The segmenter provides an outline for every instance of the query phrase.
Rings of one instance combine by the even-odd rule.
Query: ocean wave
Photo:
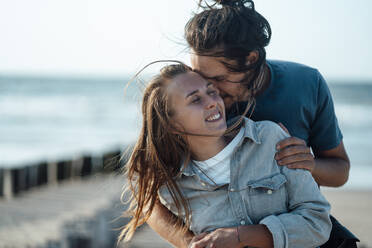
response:
[[[336,103],[335,108],[336,115],[341,126],[344,126],[345,128],[354,127],[372,127],[372,106],[370,105],[347,104],[337,104]]]
[[[0,116],[2,116],[2,121],[8,120],[17,122],[17,120],[24,121],[63,121],[88,120],[111,119],[116,120],[118,117],[124,120],[134,118],[139,111],[138,106],[135,102],[126,102],[118,100],[111,100],[104,97],[70,96],[61,95],[63,96],[45,96],[41,97],[31,96],[6,96],[0,98]]]

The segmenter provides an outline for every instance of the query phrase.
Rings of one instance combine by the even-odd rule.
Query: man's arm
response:
[[[314,151],[315,159],[315,166],[312,172],[312,174],[315,180],[319,185],[323,186],[338,187],[343,185],[347,182],[349,174],[350,166],[350,162],[347,154],[345,150],[343,142],[341,142],[336,148],[324,151]]]
[[[309,147],[307,147],[306,142],[301,139],[294,137],[290,137],[279,142],[277,146],[278,151],[275,157],[279,165],[284,165],[290,168],[300,168],[309,170],[312,174],[315,180],[319,185],[323,186],[338,187],[344,185],[348,179],[350,166],[350,162],[346,152],[342,140],[337,147],[329,150],[321,151],[314,151],[314,156],[312,155]]]
[[[159,202],[157,202],[154,208],[150,217],[147,221],[147,224],[156,232],[163,238],[176,247],[181,248],[187,248],[190,241],[194,235],[189,230],[185,233],[182,231],[183,227],[177,216],[172,213],[164,206]]]

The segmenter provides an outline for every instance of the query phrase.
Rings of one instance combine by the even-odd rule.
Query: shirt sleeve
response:
[[[311,125],[310,130],[309,145],[315,150],[323,151],[335,148],[339,145],[343,137],[340,129],[338,123],[335,113],[334,106],[331,94],[329,89],[324,79],[321,74],[317,70],[318,78],[317,86],[316,109],[315,117]]]
[[[321,194],[319,189],[312,177],[310,172],[300,169],[289,169],[283,165],[282,172],[286,177],[287,181],[285,185],[288,196],[288,213],[268,216],[261,220],[260,224],[265,224],[272,234],[275,248],[316,247],[321,245],[329,239],[332,225],[329,217],[330,205]]]

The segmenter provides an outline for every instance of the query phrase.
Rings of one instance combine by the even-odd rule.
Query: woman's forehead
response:
[[[185,96],[193,91],[201,89],[206,88],[210,83],[207,81],[197,73],[195,72],[188,72],[179,75],[175,77],[175,78],[170,81],[172,81],[168,86],[168,92],[171,93],[177,93],[181,95],[185,95]]]

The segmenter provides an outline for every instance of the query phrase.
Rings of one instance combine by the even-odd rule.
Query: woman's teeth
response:
[[[219,119],[221,115],[219,114],[221,113],[217,113],[217,114],[211,116],[206,119],[208,121],[213,121]]]

